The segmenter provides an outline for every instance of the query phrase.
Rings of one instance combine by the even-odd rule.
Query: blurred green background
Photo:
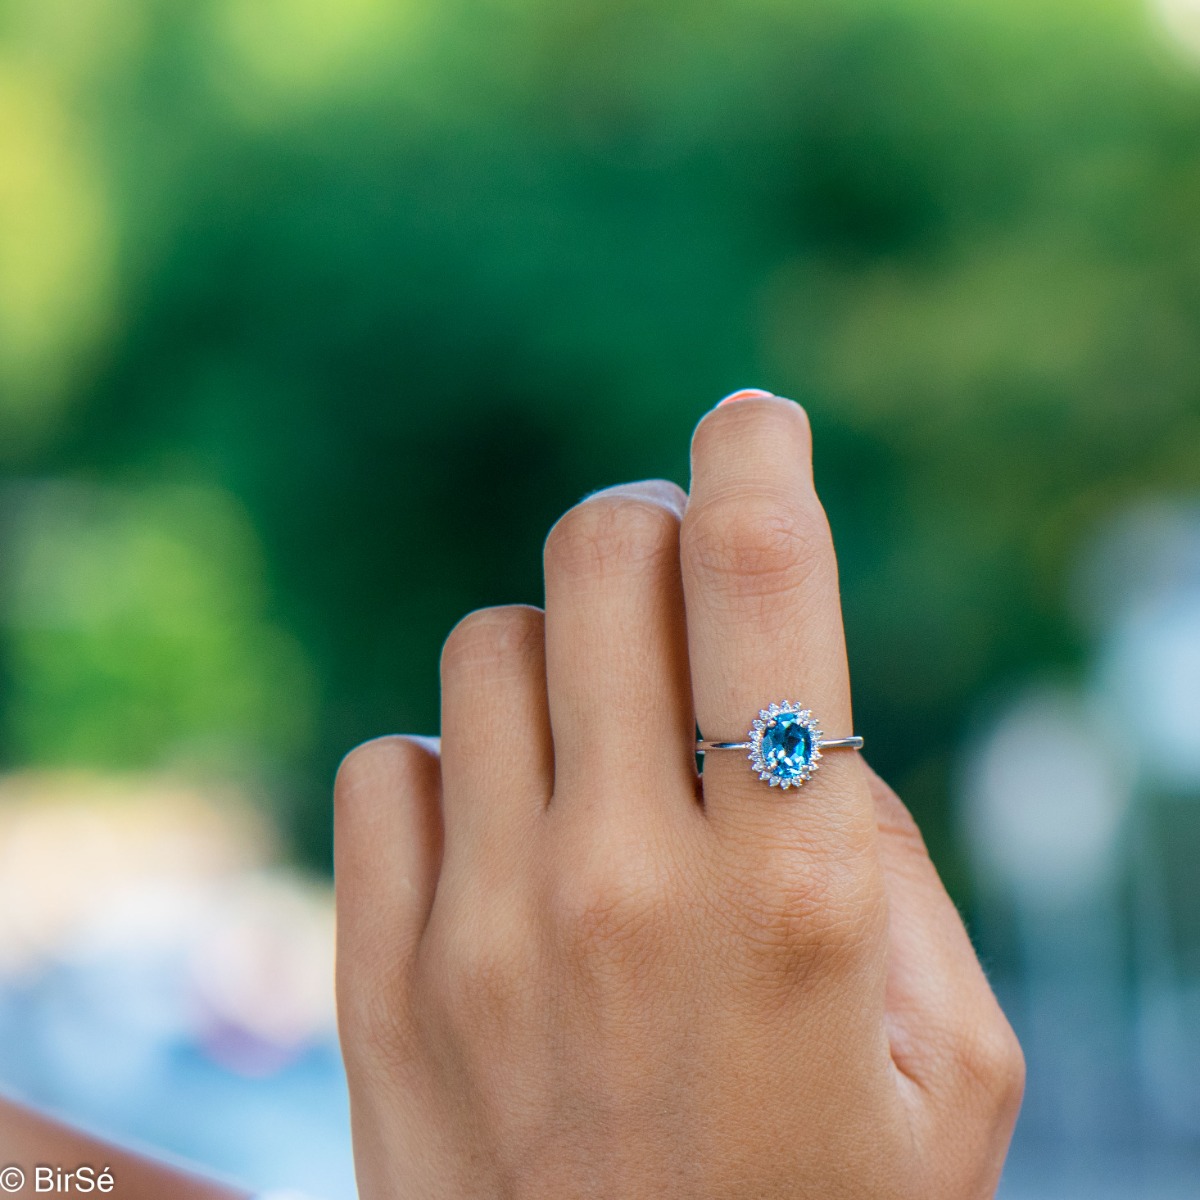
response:
[[[1070,575],[1080,541],[1137,495],[1194,491],[1200,468],[1200,73],[1200,16],[1185,0],[1151,9],[1126,0],[375,0],[0,0],[0,766],[164,767],[249,782],[275,810],[299,862],[328,865],[330,778],[354,741],[383,732],[437,729],[437,652],[454,620],[475,605],[540,600],[540,543],[557,514],[595,486],[655,474],[686,482],[687,438],[704,409],[734,387],[761,385],[804,402],[815,426],[818,480],[840,549],[860,729],[875,761],[912,805],[957,896],[969,890],[948,809],[959,745],[988,696],[1035,671],[1079,669],[1089,635],[1070,603]]]

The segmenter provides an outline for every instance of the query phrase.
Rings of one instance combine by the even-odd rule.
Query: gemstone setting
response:
[[[816,772],[821,756],[822,731],[811,711],[791,702],[771,703],[760,712],[748,734],[750,749],[749,760],[760,779],[784,790],[802,785]]]

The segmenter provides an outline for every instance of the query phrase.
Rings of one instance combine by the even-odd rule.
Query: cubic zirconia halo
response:
[[[760,779],[769,782],[770,786],[785,789],[801,786],[817,771],[821,757],[821,742],[823,734],[811,711],[792,702],[772,703],[760,712],[748,734],[750,752],[747,756]]]
[[[718,750],[747,750],[752,767],[760,779],[783,790],[801,786],[814,775],[825,750],[861,750],[864,739],[858,735],[829,739],[824,736],[818,720],[811,711],[793,702],[772,703],[759,713],[744,741],[712,741],[699,739],[696,744],[697,754]]]

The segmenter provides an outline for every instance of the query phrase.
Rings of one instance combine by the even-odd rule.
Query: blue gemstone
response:
[[[799,780],[807,767],[811,765],[813,749],[812,733],[796,713],[780,713],[769,722],[762,735],[761,750],[768,770],[782,782]]]

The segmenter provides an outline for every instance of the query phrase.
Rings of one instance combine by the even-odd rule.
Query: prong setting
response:
[[[771,703],[759,713],[747,735],[750,752],[747,756],[758,778],[784,791],[804,785],[819,768],[823,734],[812,711],[790,701]]]

